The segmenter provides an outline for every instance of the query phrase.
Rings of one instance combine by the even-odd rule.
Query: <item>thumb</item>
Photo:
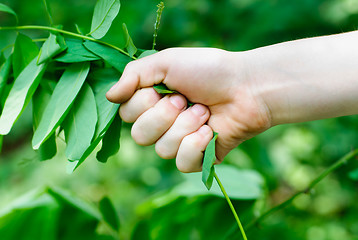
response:
[[[107,92],[106,96],[109,101],[117,103],[122,103],[128,101],[132,96],[137,89],[148,87],[161,83],[164,79],[167,71],[167,65],[163,59],[162,54],[157,53],[150,56],[139,59],[131,62],[126,66],[124,71],[121,77],[117,83]]]

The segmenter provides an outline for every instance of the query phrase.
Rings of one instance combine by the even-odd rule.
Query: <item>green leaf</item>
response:
[[[0,55],[0,66],[1,66],[5,63],[6,59],[3,52],[1,52]]]
[[[102,146],[101,150],[97,153],[96,157],[98,161],[105,163],[107,161],[109,157],[114,155],[118,152],[120,147],[120,143],[121,125],[122,121],[119,115],[120,114],[116,114],[114,121],[113,121],[108,130],[105,134],[102,141]]]
[[[137,51],[137,49],[134,44],[132,39],[129,34],[127,27],[125,23],[123,23],[123,30],[125,35],[126,43],[125,47],[127,50],[131,58],[132,57],[134,56],[134,55]]]
[[[102,139],[109,128],[114,119],[118,112],[119,105],[111,103],[106,99],[105,95],[107,91],[111,88],[116,81],[110,81],[105,83],[96,81],[92,86],[94,90],[97,108],[98,120],[94,137],[90,146],[86,151],[81,158],[77,163],[75,169],[79,167],[82,163],[93,151]]]
[[[37,90],[33,96],[32,100],[33,114],[33,120],[34,132],[38,127],[41,119],[45,111],[47,105],[50,100],[51,97],[51,93],[40,86]],[[39,147],[38,151],[40,158],[42,161],[47,160],[53,158],[56,154],[57,150],[56,145],[56,136],[57,135],[53,134]]]
[[[32,40],[32,39],[20,33],[17,36],[14,47],[13,58],[12,56],[13,64],[13,68],[14,78],[16,79],[24,68],[34,59],[34,57],[38,56],[39,51],[37,46]]]
[[[215,171],[214,164],[216,160],[215,147],[216,140],[218,136],[218,133],[214,132],[214,135],[212,139],[209,143],[204,153],[204,157],[202,169],[202,182],[203,182],[209,191],[211,188]]]
[[[233,199],[249,200],[254,199],[258,199],[264,196],[264,179],[260,173],[254,170],[244,169],[239,169],[235,167],[230,165],[220,164],[215,167],[215,170],[220,177],[221,182],[224,185],[229,197]],[[218,185],[216,184],[213,185],[210,191],[200,182],[201,173],[192,173],[188,174],[182,174],[184,178],[184,182],[180,184],[173,188],[169,194],[169,199],[171,195],[178,197],[182,196],[189,197],[208,195],[213,195],[224,198],[224,197]]]
[[[154,54],[158,52],[157,50],[146,50],[148,51],[144,51],[138,58],[138,59],[143,58],[147,56],[153,55]]]
[[[357,181],[358,179],[358,168],[350,172],[349,173],[348,175],[350,179]]]
[[[61,205],[69,205],[79,210],[94,219],[101,220],[101,215],[99,211],[92,205],[68,192],[60,188],[59,188],[52,187],[47,190],[49,194],[55,198]]]
[[[15,15],[16,21],[17,22],[18,22],[18,18],[16,13],[9,7],[8,6],[1,3],[0,4],[0,12],[6,12],[13,15],[14,17]]]
[[[38,149],[43,142],[46,141],[62,122],[66,116],[70,109],[87,76],[90,68],[90,63],[76,63],[69,66],[63,74],[58,83],[52,95],[51,99],[46,108],[40,123],[34,134],[32,141],[32,145],[35,150]]]
[[[32,97],[35,91],[38,86],[43,73],[46,67],[46,64],[37,65],[37,57],[35,57],[25,69],[21,73],[15,81],[13,86],[6,101],[2,114],[0,118],[0,135],[5,135],[9,133],[13,125],[28,104]]]
[[[154,86],[153,87],[157,93],[162,94],[171,94],[178,93],[177,91],[171,90],[168,89],[165,84],[162,83]]]
[[[2,151],[3,139],[3,135],[0,135],[0,155]]]
[[[12,63],[12,56],[11,54],[2,65],[0,68],[0,98],[1,100],[3,96],[4,88],[5,88],[10,74]],[[1,105],[0,107],[0,113],[1,111]]]
[[[101,199],[99,203],[99,209],[102,215],[104,220],[113,230],[118,231],[120,226],[119,221],[118,214],[117,216],[116,211],[112,203],[108,197],[105,197]]]
[[[57,57],[55,60],[61,62],[69,63],[82,62],[89,61],[93,61],[101,59],[101,58],[95,55],[84,47],[81,40],[70,39],[66,39],[67,51]]]
[[[106,35],[113,21],[118,14],[120,9],[120,1],[118,0],[98,0],[95,7],[93,17],[92,19],[91,32],[88,34],[97,39],[99,39]]]
[[[64,46],[63,43],[61,44],[60,45],[61,37],[58,38],[55,34],[50,33],[50,35],[48,39],[46,40],[41,49],[40,52],[38,59],[38,64],[44,63],[45,62],[62,52],[66,50],[67,46]]]
[[[125,67],[132,59],[129,57],[121,53],[116,50],[104,45],[94,42],[86,41],[88,42],[84,42],[84,46],[89,50],[95,54],[103,59],[120,72],[123,72]]]
[[[62,125],[64,129],[66,142],[67,145],[66,150],[66,155],[69,160],[79,160],[90,145],[95,132],[96,125],[97,121],[97,111],[94,93],[91,88],[86,82],[83,86],[77,97],[71,110]]]

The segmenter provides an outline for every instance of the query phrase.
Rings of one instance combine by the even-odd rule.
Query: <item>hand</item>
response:
[[[249,78],[245,66],[244,55],[217,49],[201,48],[175,48],[162,51],[158,53],[132,62],[128,64],[120,80],[107,94],[107,98],[112,102],[121,103],[120,110],[120,115],[125,122],[134,122],[132,129],[132,137],[139,145],[147,145],[156,144],[155,148],[160,157],[168,159],[176,157],[176,163],[179,170],[183,172],[201,171],[203,152],[212,137],[212,130],[219,133],[216,145],[216,154],[218,164],[234,148],[244,141],[271,127],[269,111],[264,101],[257,93],[256,83]],[[178,91],[179,93],[162,98],[151,86],[163,82],[169,89]],[[186,99],[195,104],[188,108]]]

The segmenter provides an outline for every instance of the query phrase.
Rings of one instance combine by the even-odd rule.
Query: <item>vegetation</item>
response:
[[[0,6],[2,23],[0,31],[2,48],[0,78],[0,135],[2,149],[0,167],[0,188],[2,212],[0,219],[0,235],[7,239],[71,239],[75,238],[98,239],[240,239],[235,220],[222,197],[220,188],[216,185],[208,192],[200,181],[201,174],[180,174],[171,162],[158,159],[151,148],[137,147],[129,137],[129,124],[121,123],[117,113],[118,106],[106,101],[104,94],[117,79],[129,61],[153,52],[142,49],[161,49],[173,46],[203,46],[220,47],[231,50],[244,50],[286,40],[354,29],[358,10],[351,5],[352,1],[257,1],[169,1],[163,14],[160,32],[157,36],[160,17],[156,17],[155,2],[141,0],[135,1],[98,1],[91,19],[94,1],[22,1],[6,2]],[[357,116],[353,116],[288,126],[279,126],[243,144],[232,152],[214,174],[211,163],[203,175],[208,187],[214,176],[219,176],[241,217],[249,239],[356,239],[358,235],[356,216],[358,210],[355,206],[358,163],[354,159],[357,151],[346,154],[357,147]],[[81,165],[71,176],[65,173],[66,165],[69,172]],[[17,201],[13,200],[27,191],[33,191]],[[120,134],[121,138],[121,149],[117,154]],[[22,25],[12,28],[16,20]],[[72,15],[71,8],[76,8],[76,15]],[[43,26],[46,20],[50,26]],[[152,43],[153,32],[156,40]]]

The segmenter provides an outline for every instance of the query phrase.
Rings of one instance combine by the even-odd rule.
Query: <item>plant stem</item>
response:
[[[285,201],[270,209],[266,212],[248,224],[246,227],[247,230],[251,229],[254,226],[261,222],[266,218],[276,212],[284,208],[288,205],[297,197],[302,194],[304,194],[308,193],[322,180],[329,174],[348,162],[348,161],[352,159],[356,156],[358,155],[358,149],[357,149],[350,152],[341,158],[318,176],[314,179],[311,182],[308,186],[308,187],[303,190],[297,192],[288,199]]]
[[[243,227],[236,211],[228,195],[216,173],[217,172],[214,172],[214,176],[224,196],[227,201],[234,216],[238,225],[244,240],[248,240],[247,239],[244,228]]]
[[[164,2],[160,2],[157,6],[158,7],[156,21],[154,26],[153,43],[152,50],[154,50],[156,45],[156,39],[158,35],[158,31],[160,24],[162,14],[164,7]]]
[[[64,30],[46,26],[28,25],[24,26],[6,27],[0,27],[0,31],[3,30],[27,30],[31,29],[38,30],[44,30],[56,32],[60,33],[74,37],[87,40],[105,45],[116,50],[129,57],[130,57],[130,55],[122,49],[111,44],[94,38],[87,36],[79,34]],[[136,60],[136,57],[132,56],[134,57],[131,57],[134,60]]]
[[[47,15],[50,25],[53,25],[53,20],[51,14],[50,9],[47,3],[47,0],[43,0],[44,8],[45,6],[45,11]]]

